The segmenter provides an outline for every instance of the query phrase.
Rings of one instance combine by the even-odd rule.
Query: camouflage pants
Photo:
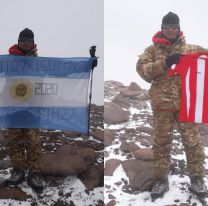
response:
[[[13,168],[14,169],[18,169],[22,168],[26,166],[32,171],[34,172],[38,172],[40,168],[41,152],[41,140],[39,134],[39,130],[37,129],[14,129],[12,128],[7,130],[7,141],[8,139],[7,147],[9,155]]]
[[[170,168],[170,156],[172,139],[172,135],[174,122],[176,122],[178,118],[178,112],[159,111],[155,112],[154,110],[154,116],[155,134],[153,147],[154,161],[154,174],[155,178],[159,178],[167,174]],[[188,171],[191,176],[204,176],[204,167],[203,165],[205,157],[198,130],[198,125],[193,123],[178,123],[178,128],[181,135],[182,141],[186,155],[187,161],[187,167]]]

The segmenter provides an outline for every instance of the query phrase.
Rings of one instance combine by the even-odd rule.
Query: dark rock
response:
[[[148,134],[152,136],[154,135],[154,128],[150,127],[148,127],[140,126],[139,128],[138,126],[136,130],[141,133],[142,132]]]
[[[27,194],[18,188],[14,188],[0,187],[0,199],[12,199],[21,201],[25,201],[30,197]]]
[[[122,90],[121,89],[120,94],[121,94],[125,97],[130,97],[130,98],[138,96],[140,93],[139,91],[134,91],[130,90],[127,88],[126,88]]]
[[[115,183],[114,184],[118,187],[123,183],[120,181]]]
[[[70,203],[64,202],[61,198],[59,199],[58,199],[56,203],[51,206],[76,206],[73,201],[70,201]]]
[[[10,160],[0,160],[0,170],[9,168],[10,166],[11,168],[11,164]]]
[[[148,147],[152,145],[152,143],[146,138],[140,138],[139,140],[141,144],[142,145],[146,147]]]
[[[181,154],[182,155],[184,150],[179,148],[176,146],[174,146],[172,150],[172,152],[174,155]]]
[[[105,183],[105,188],[110,189],[111,187],[111,185],[106,185]]]
[[[119,95],[116,96],[113,101],[114,102],[120,106],[120,107],[128,109],[131,105],[128,99],[123,97],[123,96],[119,94]]]
[[[104,116],[103,118],[104,110],[104,106],[98,106],[93,104],[91,105],[90,120],[90,128],[93,128],[91,127],[95,128],[99,126],[99,127],[103,128]]]
[[[114,87],[116,89],[120,88],[124,88],[126,86],[124,84],[118,81],[112,80],[110,81],[105,81],[105,85],[109,87],[110,88]]]
[[[108,151],[104,151],[104,158],[108,158],[110,155]]]
[[[125,172],[129,179],[129,183],[131,187],[135,190],[143,191],[150,190],[151,186],[152,188],[153,180],[153,164],[151,161],[133,160],[127,160],[122,162],[122,166],[123,166]]]
[[[120,151],[121,150],[128,153],[131,152],[133,152],[139,148],[135,143],[131,142],[123,142],[120,147]]]
[[[140,101],[142,100],[133,102],[133,107],[138,108],[136,109],[141,110],[147,107],[147,105],[146,101]]]
[[[153,160],[153,150],[150,148],[142,148],[137,150],[134,152],[134,154],[135,158],[141,160],[148,161]]]
[[[147,94],[140,92],[135,98],[136,100],[141,101],[145,101],[149,100],[149,96]]]
[[[119,148],[115,148],[113,151],[113,152],[115,155],[119,155],[120,153],[120,152]]]
[[[114,137],[113,133],[110,131],[112,130],[106,129],[104,131],[104,144],[105,146],[109,146],[112,145],[112,144]]]
[[[6,180],[2,178],[0,178],[0,187],[5,187],[6,185]]]
[[[73,146],[69,145],[65,145],[61,147],[54,153],[56,154],[45,154],[43,157],[41,164],[41,172],[44,174],[66,175],[74,175],[79,174],[85,171],[89,168],[89,166],[95,162],[96,156],[94,150],[90,148],[84,148],[78,149],[80,148],[74,148]]]
[[[129,90],[134,91],[142,91],[142,88],[135,82],[131,82],[130,87],[129,85]]]
[[[120,83],[122,82],[114,81],[105,81],[104,88],[105,97],[111,98],[115,97],[120,90],[120,89],[125,88],[124,84]]]
[[[105,206],[104,202],[102,201],[104,200],[98,200],[98,202],[96,206]]]
[[[111,194],[109,194],[108,197],[110,199],[116,199],[116,197]]]
[[[112,200],[105,205],[107,206],[115,206],[116,205],[116,201],[114,200]]]
[[[112,176],[117,167],[120,165],[121,161],[122,160],[114,159],[109,159],[111,160],[107,160],[105,164],[105,167],[104,172],[105,176]]]
[[[94,137],[103,142],[104,140],[104,131],[103,130],[99,130],[95,129],[97,130],[90,132],[90,135]]]
[[[104,174],[104,168],[103,164],[98,164],[100,165],[93,165],[86,171],[80,175],[78,176],[88,190],[92,190],[96,187],[102,187],[104,184],[104,178],[103,180]]]
[[[133,134],[137,135],[134,133],[136,132],[131,133],[127,133],[125,130],[125,133],[120,133],[119,136],[117,136],[120,140],[122,142],[126,142],[126,140],[131,140],[131,139],[134,135]]]
[[[5,133],[4,133],[0,131],[0,141],[1,147],[3,144],[4,146],[6,142],[5,137]]]
[[[65,131],[63,132],[62,132],[65,136],[70,137],[77,137],[81,136],[81,133],[77,132],[70,131],[72,132],[68,131],[67,132]]]
[[[140,140],[145,139],[144,147],[146,144],[148,146],[152,146],[153,144],[153,136],[145,135],[146,136],[142,135],[140,136]]]
[[[105,112],[104,113],[104,120],[106,124],[116,124],[120,123],[125,122],[128,120],[130,113],[128,111],[124,111],[118,104],[114,103],[105,103],[104,108]]]

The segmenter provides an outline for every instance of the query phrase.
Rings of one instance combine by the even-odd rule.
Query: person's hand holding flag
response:
[[[169,56],[165,59],[165,62],[168,68],[166,69],[170,69],[172,66],[173,65],[178,63],[181,57],[181,54],[177,53],[175,53]]]

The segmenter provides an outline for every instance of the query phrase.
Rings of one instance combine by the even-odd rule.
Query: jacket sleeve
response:
[[[136,68],[137,72],[141,77],[141,78],[150,83],[151,83],[151,81],[164,72],[166,67],[167,67],[165,63],[165,57],[161,55],[158,55],[156,59],[154,56],[154,54],[152,46],[146,48],[143,54],[139,56],[139,60],[137,62]]]
[[[186,49],[184,49],[183,54],[191,53],[200,52],[205,53],[203,52],[208,52],[208,49],[202,47],[198,45],[191,44],[187,44],[186,47]]]

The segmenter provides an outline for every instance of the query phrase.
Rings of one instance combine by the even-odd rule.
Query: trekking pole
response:
[[[90,47],[89,51],[91,58],[95,58],[92,63],[91,75],[89,76],[91,76],[90,87],[89,99],[89,103],[88,118],[88,133],[87,133],[89,137],[90,123],[90,117],[91,107],[92,91],[93,75],[94,67],[98,66],[97,65],[97,59],[95,55],[96,50],[96,46],[91,46],[93,47]]]

